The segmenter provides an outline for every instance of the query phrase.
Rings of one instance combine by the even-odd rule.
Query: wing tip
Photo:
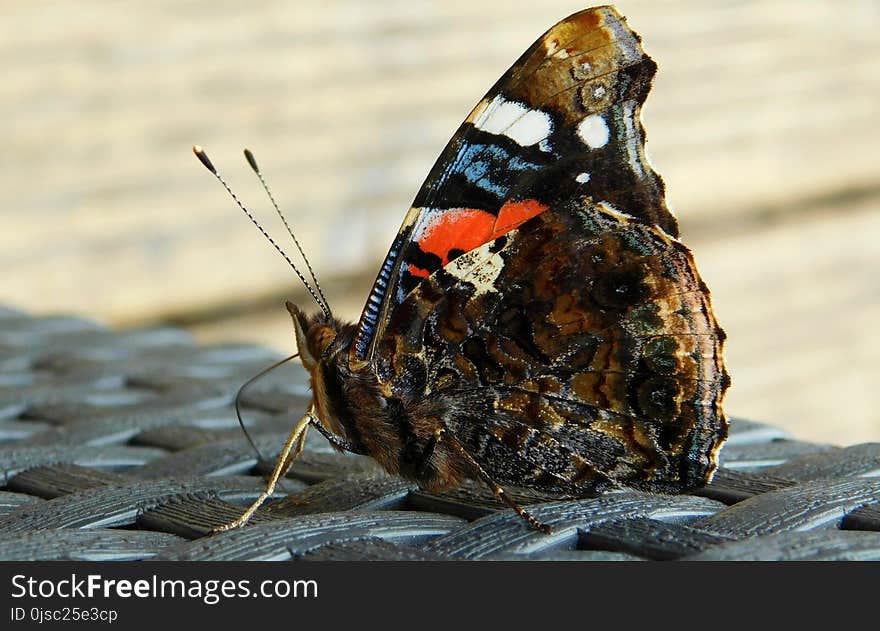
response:
[[[553,26],[543,35],[541,39],[548,54],[555,54],[560,46],[559,42],[564,42],[600,29],[605,30],[609,32],[621,51],[625,60],[629,63],[634,63],[645,57],[649,58],[642,48],[641,43],[641,38],[629,25],[626,17],[619,12],[614,6],[604,5],[586,9],[576,12],[561,20]]]

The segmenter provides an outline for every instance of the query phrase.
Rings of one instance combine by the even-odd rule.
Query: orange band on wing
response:
[[[469,208],[460,208],[450,209],[441,213],[430,223],[426,225],[416,241],[423,252],[433,254],[440,258],[442,266],[448,265],[452,251],[468,252],[511,231],[529,219],[550,208],[534,199],[513,202],[509,200],[500,210],[498,216],[484,210]],[[410,263],[408,269],[411,274],[421,277],[426,277],[431,273]]]
[[[514,229],[529,219],[540,214],[549,208],[549,206],[542,204],[533,198],[516,202],[509,201],[505,203],[500,210],[491,236],[488,240],[492,240]]]
[[[429,278],[430,274],[427,270],[420,268],[410,262],[407,269],[411,275],[424,278]]]
[[[437,216],[435,220],[425,226],[423,233],[418,236],[417,243],[424,252],[434,254],[440,258],[444,267],[449,261],[449,254],[454,250],[469,251],[483,244],[489,239],[495,224],[495,216],[483,210],[467,208],[457,208],[448,210]]]

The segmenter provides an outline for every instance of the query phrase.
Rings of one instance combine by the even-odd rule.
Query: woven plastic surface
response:
[[[383,474],[369,458],[337,453],[314,431],[279,492],[244,528],[212,535],[211,528],[234,519],[260,492],[273,462],[259,462],[238,427],[231,404],[238,386],[277,358],[274,352],[248,345],[197,346],[181,330],[169,329],[114,333],[91,321],[70,317],[36,318],[0,307],[0,560],[258,560],[452,560],[456,559],[587,560],[880,559],[880,444],[862,444],[844,448],[798,441],[776,428],[735,418],[718,475],[710,486],[691,495],[671,496],[622,491],[591,499],[530,503],[530,511],[554,529],[550,536],[530,529],[515,513],[500,506],[478,482],[440,495],[421,491],[413,483]],[[254,384],[245,398],[245,421],[265,457],[273,459],[310,400],[304,372],[299,366],[286,366]]]

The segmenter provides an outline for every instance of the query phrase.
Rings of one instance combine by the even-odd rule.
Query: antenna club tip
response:
[[[253,154],[249,149],[245,148],[244,151],[244,155],[249,165],[255,173],[259,174],[260,171]]]
[[[216,169],[200,145],[194,145],[192,149],[195,155],[205,167],[215,175],[217,175]]]

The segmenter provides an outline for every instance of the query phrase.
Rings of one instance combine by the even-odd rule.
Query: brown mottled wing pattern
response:
[[[403,397],[418,392],[437,406],[444,423],[495,480],[581,496],[617,483],[654,491],[680,491],[704,484],[716,467],[718,450],[728,431],[720,403],[729,381],[721,356],[724,335],[713,317],[706,286],[699,277],[689,249],[662,231],[618,212],[605,203],[579,198],[537,216],[516,230],[457,259],[419,285],[397,309],[377,350],[377,373],[393,392]]]
[[[383,267],[361,322],[352,357],[372,364],[386,397],[424,402],[496,481],[580,496],[618,483],[655,491],[682,491],[702,484],[710,478],[728,427],[720,404],[730,382],[721,357],[724,335],[714,319],[706,286],[700,278],[688,249],[677,240],[677,223],[665,204],[663,182],[646,160],[640,112],[657,68],[623,18],[610,6],[578,12],[553,27],[526,52],[478,104],[441,155],[418,196]],[[507,217],[523,217],[505,232],[493,228],[489,242],[458,250],[436,244],[460,242],[457,235],[486,213]]]

